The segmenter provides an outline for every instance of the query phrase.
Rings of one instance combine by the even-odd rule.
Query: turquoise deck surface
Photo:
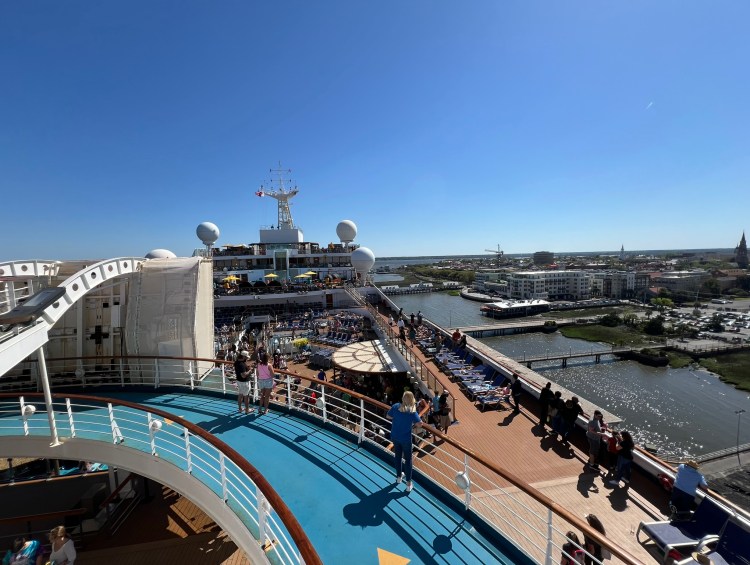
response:
[[[112,393],[108,391],[103,396],[121,398],[162,409],[202,427],[233,447],[258,469],[281,496],[300,522],[325,563],[378,564],[383,554],[378,549],[400,556],[414,563],[480,564],[517,562],[519,554],[505,555],[500,547],[476,530],[463,518],[420,486],[415,476],[414,491],[406,493],[404,484],[394,485],[395,471],[391,465],[354,443],[305,419],[273,410],[264,416],[238,414],[235,399],[190,393]]]

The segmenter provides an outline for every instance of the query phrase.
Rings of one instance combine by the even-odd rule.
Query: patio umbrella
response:
[[[316,276],[318,273],[310,271],[307,272],[303,274],[311,276]]]
[[[294,277],[297,278],[307,278],[310,276],[306,274],[300,274]]]
[[[263,276],[266,278],[276,278],[279,276],[273,273],[270,273]]]
[[[234,282],[240,280],[240,278],[234,275],[230,275],[221,280],[228,282]]]

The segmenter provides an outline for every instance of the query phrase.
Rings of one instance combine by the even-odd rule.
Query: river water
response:
[[[570,361],[564,370],[558,362],[534,364],[533,369],[541,375],[617,415],[623,422],[620,428],[630,430],[638,444],[651,443],[657,447],[659,455],[668,459],[680,459],[735,446],[738,441],[738,424],[740,444],[750,442],[750,394],[723,383],[714,375],[702,369],[653,368],[631,361],[621,361],[605,355],[599,365],[588,359]],[[479,312],[481,304],[441,292],[391,297],[407,315],[421,311],[426,318],[446,328],[486,324],[491,322]],[[573,351],[608,350],[608,345],[566,338],[557,332],[552,334],[533,333],[481,338],[482,342],[508,356],[517,359],[532,356]],[[736,412],[743,409],[748,411],[740,416]]]

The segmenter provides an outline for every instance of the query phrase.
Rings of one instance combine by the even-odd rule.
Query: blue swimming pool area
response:
[[[474,517],[463,511],[460,501],[416,475],[414,491],[406,493],[404,484],[397,485],[389,453],[376,447],[367,449],[357,444],[356,438],[320,426],[319,421],[280,411],[272,411],[265,415],[239,415],[235,399],[191,392],[160,392],[103,393],[107,397],[135,402],[149,408],[160,409],[199,426],[229,445],[257,468],[279,494],[301,524],[324,563],[442,563],[459,564],[533,562],[509,542],[473,521]],[[156,442],[156,449],[167,458],[170,446]],[[61,438],[65,436],[65,414],[60,419]],[[33,417],[43,423],[47,415],[37,414]],[[112,441],[105,428],[101,439]],[[127,441],[118,448],[133,449]],[[120,420],[119,424],[124,430],[128,425]],[[3,418],[12,417],[4,412]]]

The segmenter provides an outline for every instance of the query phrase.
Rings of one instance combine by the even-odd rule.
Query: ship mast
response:
[[[278,204],[278,229],[294,229],[294,224],[289,205],[289,200],[299,193],[296,186],[292,189],[287,189],[285,185],[287,181],[284,177],[284,173],[291,173],[291,169],[285,170],[281,168],[281,162],[278,169],[270,169],[270,172],[278,176],[276,181],[277,189],[267,189],[262,185],[256,195],[261,196],[269,196],[277,200]]]

